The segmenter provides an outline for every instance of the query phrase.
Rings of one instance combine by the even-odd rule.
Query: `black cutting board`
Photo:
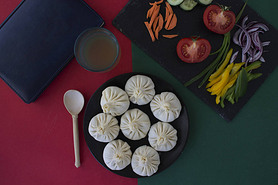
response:
[[[185,12],[178,7],[172,7],[178,18],[177,26],[171,31],[162,30],[160,34],[178,34],[179,36],[173,39],[167,39],[160,37],[158,41],[152,42],[143,21],[147,21],[146,16],[146,11],[150,8],[149,1],[135,0],[130,0],[113,21],[113,25],[125,35],[135,44],[179,80],[183,84],[202,71],[216,56],[211,56],[201,63],[195,64],[189,64],[181,62],[176,53],[176,45],[181,38],[195,36],[199,36],[208,39],[212,46],[212,51],[217,50],[220,46],[224,37],[208,30],[203,23],[202,16],[206,6],[197,5],[191,12]],[[244,97],[240,98],[238,102],[233,105],[226,101],[224,109],[215,103],[215,96],[211,96],[205,89],[205,85],[201,88],[197,87],[200,81],[196,82],[188,87],[190,90],[221,115],[225,120],[231,121],[240,110],[248,101],[268,76],[275,68],[277,64],[275,50],[278,46],[278,33],[276,29],[265,20],[255,11],[247,5],[239,23],[247,14],[249,18],[248,22],[255,20],[266,24],[271,30],[260,35],[261,41],[271,41],[270,46],[265,47],[266,52],[263,55],[266,61],[256,72],[260,72],[264,74],[259,79],[249,82],[247,92]],[[212,2],[232,7],[230,9],[237,15],[244,4],[243,0],[220,0]],[[236,51],[241,51],[240,48],[231,42],[231,47]],[[165,12],[163,3],[161,10],[163,17]],[[232,30],[231,35],[238,29],[236,27]],[[236,60],[240,61],[241,52]]]

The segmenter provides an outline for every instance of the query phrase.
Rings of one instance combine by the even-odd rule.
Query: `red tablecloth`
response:
[[[112,20],[129,0],[108,0],[104,1],[90,0],[85,1],[98,13],[101,15],[105,22],[105,28],[107,28],[115,34],[120,44],[122,54],[120,62],[113,70],[107,73],[97,73],[89,72],[79,66],[75,59],[71,61],[34,103],[26,104],[0,79],[0,139],[1,143],[0,152],[0,185],[39,184],[57,184],[61,185],[80,184],[107,184],[111,185],[116,184],[137,184],[137,180],[118,176],[102,167],[92,155],[86,145],[83,135],[82,120],[83,122],[84,108],[79,117],[80,149],[81,167],[77,169],[74,165],[74,154],[73,145],[72,122],[71,117],[64,107],[63,102],[63,94],[69,89],[76,89],[83,93],[86,104],[91,96],[100,85],[109,79],[120,74],[132,71],[131,44],[127,38],[112,26]],[[19,0],[0,0],[0,22],[3,22],[5,19],[20,2]]]

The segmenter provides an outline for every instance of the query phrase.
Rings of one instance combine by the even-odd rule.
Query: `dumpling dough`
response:
[[[124,135],[129,139],[134,140],[138,140],[144,138],[147,134],[150,128],[150,120],[147,114],[138,109],[132,109],[128,111],[121,117],[121,119],[120,128]]]
[[[129,97],[131,102],[135,104],[142,105],[148,104],[153,98],[155,94],[154,84],[152,80],[148,77],[143,75],[136,75],[129,78],[129,79],[126,83],[125,87],[125,91],[126,91]]]
[[[181,104],[179,100],[176,96],[176,95],[171,92],[162,92],[161,94],[155,95],[154,99],[151,101],[150,106],[154,116],[158,119],[163,122],[171,122],[178,118],[180,114],[181,110]]]
[[[132,152],[131,153],[130,147],[127,142],[125,142],[121,140],[116,140],[112,141],[105,146],[103,154],[103,158],[106,165],[112,170],[121,170],[123,169],[130,164]]]
[[[119,132],[120,129],[118,124],[118,120],[112,116],[108,114],[103,113],[99,113],[91,119],[89,125],[88,129],[89,133],[92,137],[98,141],[103,142],[109,142],[113,140],[118,136]]]
[[[169,151],[175,147],[177,140],[177,131],[173,126],[168,123],[163,122],[159,122],[155,124],[150,128],[150,131],[148,135],[148,139],[150,144],[155,150],[160,151]]]
[[[151,147],[149,146],[143,145],[145,146],[141,146],[136,149],[132,157],[131,164],[133,171],[137,174],[141,176],[150,176],[157,172],[159,164],[160,164],[160,160],[158,152]]]
[[[121,115],[128,110],[130,103],[127,93],[118,87],[114,86],[109,86],[111,87],[107,87],[102,93],[101,102],[100,102],[102,109],[104,113],[109,113],[113,116],[117,116]]]

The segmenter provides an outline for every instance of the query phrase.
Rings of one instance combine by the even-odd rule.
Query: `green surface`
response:
[[[133,62],[133,71],[138,72],[143,72],[156,75],[172,84],[182,98],[187,107],[190,121],[189,139],[182,155],[178,158],[176,162],[163,172],[152,177],[138,179],[138,184],[143,185],[147,184],[154,185],[184,184],[189,185],[278,185],[278,134],[278,84],[277,86],[278,73],[277,69],[273,72],[250,100],[237,115],[234,120],[228,123],[207,105],[179,82],[169,73],[133,44],[132,46]],[[249,4],[255,9],[273,25],[278,28],[276,8],[278,7],[278,2],[274,0],[265,1],[261,0],[249,0]]]

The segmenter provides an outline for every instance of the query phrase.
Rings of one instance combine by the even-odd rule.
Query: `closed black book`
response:
[[[104,23],[103,19],[90,7],[82,0],[23,0],[18,6],[0,26],[0,76],[18,95],[25,103],[30,103],[36,100],[37,98],[73,57],[74,45],[76,39],[81,32],[88,28],[102,26]]]

